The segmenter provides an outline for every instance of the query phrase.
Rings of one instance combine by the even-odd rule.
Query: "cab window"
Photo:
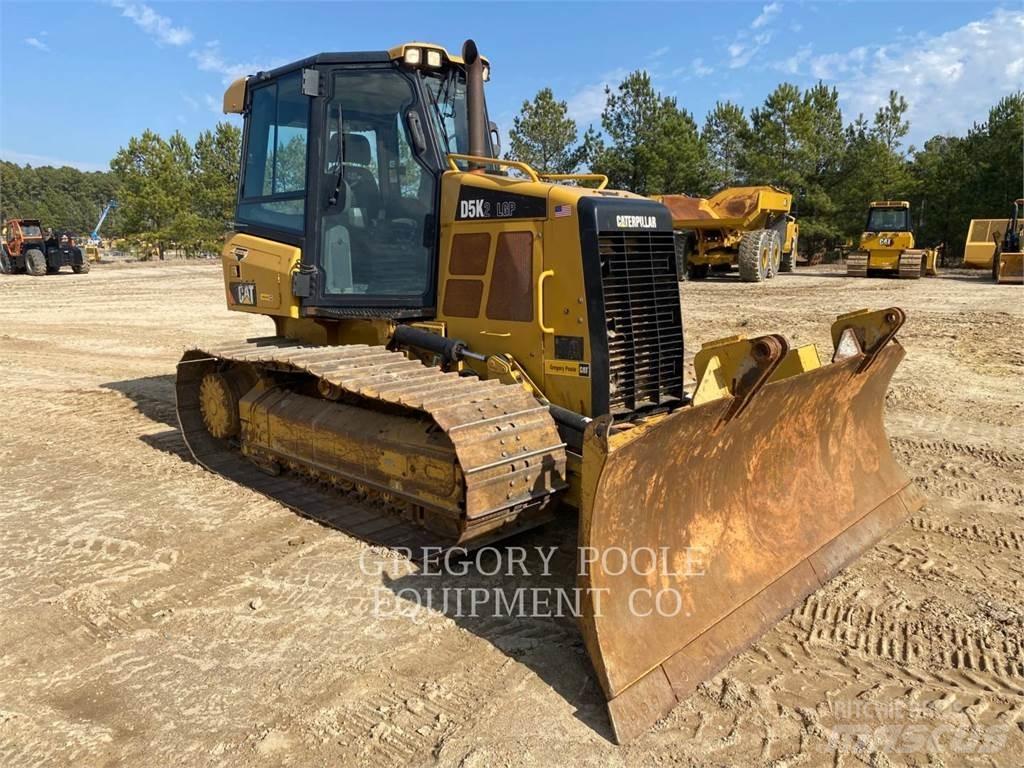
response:
[[[301,93],[301,72],[296,72],[253,90],[248,128],[243,184],[237,214],[238,221],[297,232],[304,231],[309,98]]]
[[[905,208],[872,208],[870,211],[866,231],[874,232],[895,231],[909,231],[909,210]]]
[[[343,297],[399,297],[420,300],[431,287],[432,221],[435,215],[436,178],[416,157],[409,133],[407,115],[415,106],[413,84],[405,75],[393,70],[334,72],[323,142],[321,252],[325,294]]]

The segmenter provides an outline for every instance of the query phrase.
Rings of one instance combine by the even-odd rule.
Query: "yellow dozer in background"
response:
[[[937,253],[935,249],[916,249],[911,223],[909,201],[874,201],[869,204],[867,223],[861,236],[859,250],[847,255],[847,276],[869,276],[894,275],[905,280],[937,275]]]
[[[1021,237],[1024,226],[1024,199],[1018,199],[1012,204],[1011,217],[1007,220],[1001,235],[998,231],[992,233],[995,246],[991,267],[992,278],[998,283],[1013,284],[1024,284],[1024,254],[1021,247]]]
[[[480,547],[568,513],[579,517],[581,630],[620,742],[644,730],[923,501],[890,450],[881,418],[889,380],[905,354],[894,337],[906,319],[899,308],[848,313],[832,323],[833,350],[823,362],[813,346],[793,347],[779,334],[706,343],[694,359],[696,386],[687,387],[672,217],[662,204],[627,193],[582,187],[499,156],[483,96],[489,65],[469,40],[459,57],[434,44],[412,43],[379,52],[321,54],[234,82],[225,95],[225,111],[245,115],[236,231],[223,249],[222,266],[228,308],[272,319],[274,334],[185,351],[177,369],[177,412],[184,438],[199,464],[356,536],[389,546]]]
[[[743,282],[760,282],[795,268],[799,228],[794,217],[790,215],[792,196],[786,191],[770,186],[725,188],[708,199],[683,195],[656,196],[652,198],[663,203],[671,212],[681,264],[688,279],[705,279],[711,271],[727,273],[736,268]]]

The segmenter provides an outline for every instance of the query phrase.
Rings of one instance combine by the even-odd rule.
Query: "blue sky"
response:
[[[465,37],[474,37],[494,66],[487,93],[491,115],[506,130],[522,101],[546,85],[568,103],[580,126],[599,120],[605,83],[615,84],[632,69],[647,68],[661,92],[672,95],[701,122],[717,99],[731,99],[746,107],[756,106],[783,79],[806,87],[820,78],[839,87],[846,121],[874,110],[893,86],[911,101],[912,143],[937,133],[962,133],[1001,96],[1024,86],[1024,10],[1019,2],[839,2],[771,0],[756,2],[501,2],[475,3],[137,2],[130,0],[99,2],[0,2],[0,156],[7,160],[104,170],[118,148],[147,127],[167,135],[178,128],[191,138],[220,119],[221,95],[230,78],[327,50],[379,50],[410,39],[430,40],[457,51]]]

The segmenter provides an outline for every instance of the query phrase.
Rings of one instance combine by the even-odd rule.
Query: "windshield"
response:
[[[28,239],[41,238],[42,234],[41,227],[37,225],[22,225],[22,233],[24,238]]]
[[[866,231],[872,232],[893,231],[909,231],[909,208],[899,208],[874,208],[870,209]]]
[[[442,151],[448,153],[469,154],[469,143],[465,75],[461,70],[452,69],[444,73],[423,74],[423,79],[428,101],[428,112],[440,138]]]

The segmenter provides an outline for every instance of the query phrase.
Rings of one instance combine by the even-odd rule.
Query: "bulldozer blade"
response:
[[[997,252],[994,258],[998,261],[996,282],[1003,284],[1019,284],[1024,283],[1024,253],[1019,252],[1013,253],[1003,253]]]
[[[867,549],[925,501],[892,454],[883,425],[883,405],[889,382],[905,352],[892,337],[903,319],[901,310],[874,313],[892,322],[865,345],[863,333],[849,352],[857,323],[874,321],[872,313],[851,313],[832,328],[842,338],[833,363],[785,377],[758,374],[749,379],[757,389],[691,406],[617,433],[608,416],[593,420],[584,436],[580,545],[581,624],[585,643],[606,698],[616,741],[624,743],[647,729],[805,598]]]

